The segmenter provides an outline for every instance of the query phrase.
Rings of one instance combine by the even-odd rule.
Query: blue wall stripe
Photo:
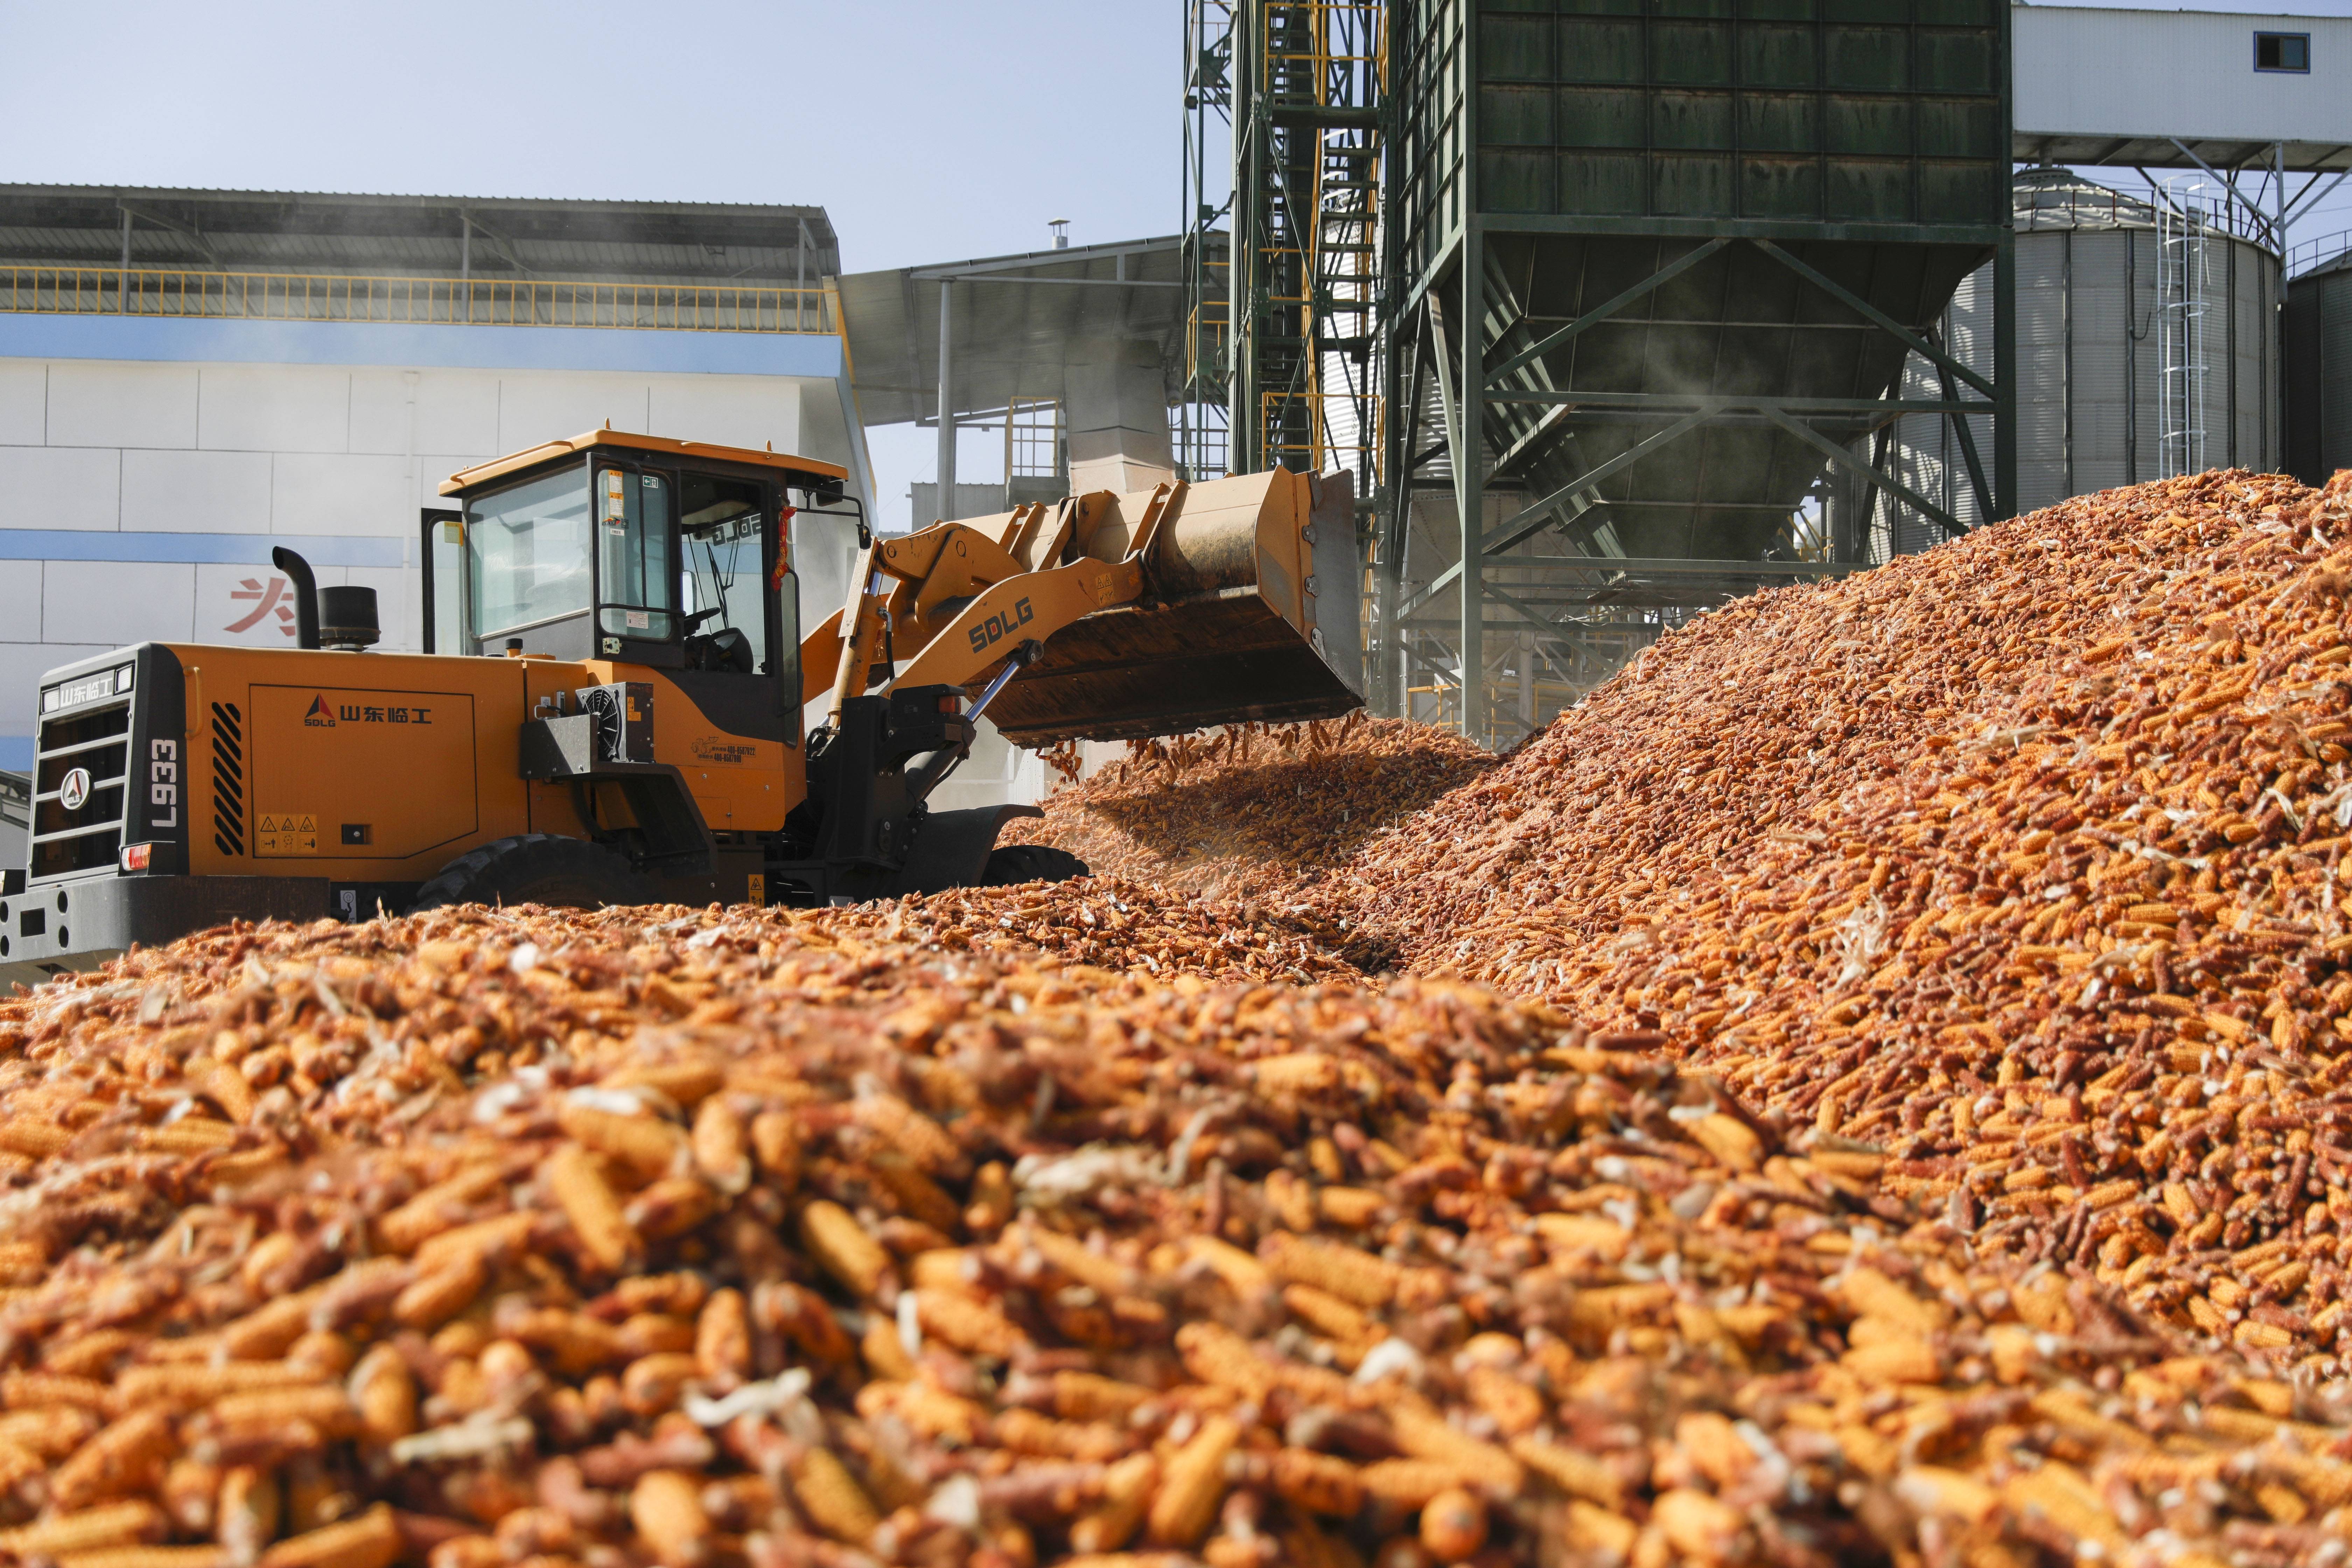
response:
[[[35,560],[194,563],[269,564],[272,547],[282,545],[298,551],[314,566],[355,567],[401,567],[407,541],[402,538],[5,529],[0,527],[0,560]]]
[[[840,339],[825,335],[585,328],[479,326],[157,318],[100,315],[0,313],[0,356],[174,362],[213,362],[487,369],[660,372],[837,377],[843,368]]]

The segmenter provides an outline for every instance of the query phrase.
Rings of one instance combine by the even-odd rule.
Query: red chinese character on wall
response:
[[[241,633],[261,623],[274,611],[281,634],[290,637],[297,636],[296,616],[289,596],[289,584],[286,578],[271,575],[265,585],[257,579],[247,578],[228,595],[234,600],[259,602],[249,614],[225,627],[230,633]]]

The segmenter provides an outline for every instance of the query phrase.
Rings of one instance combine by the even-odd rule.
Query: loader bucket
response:
[[[1360,589],[1349,480],[1345,475],[1318,479],[1276,470],[1193,484],[1179,493],[1145,557],[1145,599],[1087,615],[1045,641],[1042,656],[994,699],[987,716],[1016,745],[1036,747],[1069,739],[1144,738],[1242,721],[1294,721],[1338,716],[1361,705]],[[1081,544],[1086,554],[1114,562],[1124,556],[1151,500],[1151,491],[1123,494]]]

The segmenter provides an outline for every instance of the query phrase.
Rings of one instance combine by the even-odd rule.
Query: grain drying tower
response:
[[[2009,382],[2000,343],[1984,367],[1948,353],[1936,330],[1955,287],[1982,265],[2009,279],[2009,5],[1999,0],[1551,0],[1502,10],[1450,0],[1398,0],[1390,7],[1386,243],[1397,310],[1389,325],[1388,506],[1376,530],[1381,695],[1394,711],[1417,660],[1450,668],[1464,729],[1483,737],[1507,726],[1490,689],[1507,672],[1488,648],[1528,624],[1601,626],[1663,608],[1708,604],[1798,568],[1769,558],[1827,462],[1958,530],[1948,509],[1855,457],[1853,443],[1900,413],[1999,415]],[[1452,561],[1423,581],[1410,582],[1408,498],[1434,483],[1453,499]],[[2004,510],[2016,486],[2008,421],[1990,416],[1990,448],[1976,455],[1989,510]],[[1927,395],[1890,398],[1906,354],[1917,354],[1949,378]],[[1433,637],[1421,623],[1449,602],[1454,612]],[[1547,533],[1548,555],[1519,549]]]

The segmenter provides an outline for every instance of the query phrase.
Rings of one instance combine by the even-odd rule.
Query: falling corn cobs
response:
[[[1045,832],[1090,833],[1111,877],[821,910],[457,909],[362,923],[224,928],[0,1004],[0,1552],[26,1568],[1433,1568],[1433,1564],[2336,1564],[2352,1537],[2352,1389],[2334,1363],[2341,1097],[2336,872],[2352,817],[2344,745],[2352,498],[2231,473],[2094,497],[1836,586],[1769,595],[1702,620],[1503,763],[1375,724],[1168,746],[1160,782],[1100,776],[1058,799]],[[1230,840],[1151,835],[1151,788],[1251,824]],[[1334,799],[1391,802],[1362,832],[1319,821]],[[1374,987],[1367,953],[1415,973]]]
[[[1369,839],[1477,777],[1495,763],[1493,755],[1447,731],[1402,721],[1366,719],[1360,711],[1339,721],[1279,726],[1239,725],[1203,734],[1129,743],[1129,754],[1048,798],[1045,821],[1010,823],[1004,838],[1051,845],[1075,853],[1099,876],[1116,876],[1160,889],[1238,901],[1281,900],[1293,883],[1311,881],[1340,863]]]

